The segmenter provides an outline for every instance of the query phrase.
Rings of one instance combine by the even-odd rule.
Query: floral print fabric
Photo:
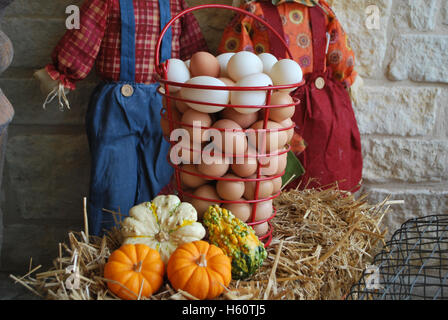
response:
[[[312,73],[313,69],[313,48],[312,33],[310,24],[309,7],[320,5],[326,13],[326,28],[329,35],[329,41],[326,65],[331,69],[335,78],[343,82],[348,87],[353,83],[357,75],[355,69],[355,55],[349,44],[349,40],[345,32],[328,4],[322,0],[318,2],[313,0],[272,0],[276,5],[282,21],[285,39],[294,58],[301,66],[304,74]],[[264,25],[250,17],[237,14],[224,31],[223,37],[218,49],[220,53],[243,51],[251,51],[257,54],[270,51],[269,39],[267,29]],[[241,6],[246,10],[260,17],[264,17],[262,8],[259,1],[249,1]]]

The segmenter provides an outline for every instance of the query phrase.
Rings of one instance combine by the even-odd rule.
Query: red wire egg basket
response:
[[[177,20],[183,16],[197,10],[214,8],[231,10],[251,17],[266,26],[275,36],[279,38],[285,47],[288,55],[292,60],[292,55],[286,42],[274,28],[261,18],[242,9],[230,6],[217,4],[211,4],[192,7],[181,12],[171,19],[162,31],[157,42],[155,64],[161,85],[157,90],[165,99],[165,105],[161,112],[161,118],[168,122],[170,134],[175,129],[181,127],[194,128],[204,130],[214,129],[223,132],[229,129],[214,128],[203,126],[199,127],[179,121],[173,118],[173,101],[226,108],[254,108],[263,110],[263,129],[251,129],[256,136],[261,133],[262,145],[266,145],[266,137],[268,133],[294,130],[296,124],[280,129],[267,129],[270,112],[273,108],[280,108],[296,106],[301,102],[295,98],[292,104],[271,105],[271,97],[274,91],[285,89],[294,90],[303,85],[304,81],[295,84],[259,87],[214,86],[180,83],[167,80],[168,60],[161,63],[159,54],[163,38],[170,26]],[[246,203],[251,205],[252,212],[247,224],[253,227],[264,223],[268,223],[268,232],[258,238],[264,242],[266,248],[271,243],[273,235],[273,227],[270,221],[276,216],[277,211],[274,205],[272,215],[265,219],[255,221],[257,208],[260,203],[273,200],[280,195],[281,190],[266,198],[259,198],[261,182],[281,178],[285,173],[284,169],[280,174],[268,176],[262,176],[261,172],[264,165],[260,163],[260,159],[267,159],[284,155],[292,149],[288,143],[284,148],[271,153],[261,152],[256,148],[256,154],[245,154],[219,153],[222,157],[235,159],[242,158],[255,158],[257,162],[256,178],[228,178],[211,176],[196,172],[191,172],[172,162],[168,154],[168,162],[175,168],[175,187],[181,199],[187,198],[200,200],[213,203],[224,204],[237,204]],[[235,201],[211,199],[197,196],[185,190],[182,185],[181,173],[190,175],[213,181],[224,181],[255,182],[254,200]],[[246,91],[267,91],[266,105],[247,106],[195,101],[186,99],[170,94],[170,86],[207,90]],[[186,151],[203,155],[204,151],[191,148],[185,148]],[[233,129],[232,132],[242,132],[246,134],[249,129]],[[177,143],[165,136],[172,147]]]

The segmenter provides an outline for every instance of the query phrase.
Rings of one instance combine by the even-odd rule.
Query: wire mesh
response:
[[[400,229],[396,231],[390,240],[379,254],[375,256],[373,263],[365,270],[361,279],[352,288],[347,298],[349,300],[448,300],[448,215],[434,215],[409,220],[402,225]]]
[[[271,110],[280,108],[295,107],[300,104],[300,99],[293,99],[292,103],[286,104],[271,104],[272,94],[277,90],[287,90],[291,92],[304,85],[306,80],[302,79],[299,83],[279,85],[255,86],[223,86],[194,84],[187,82],[183,83],[168,80],[169,59],[161,63],[160,49],[164,36],[174,22],[183,16],[197,10],[208,9],[227,9],[250,17],[266,27],[277,37],[286,49],[287,56],[292,59],[292,54],[284,38],[265,20],[243,9],[221,4],[205,4],[186,9],[175,16],[168,22],[161,32],[156,47],[155,63],[159,81],[161,85],[156,91],[164,98],[164,107],[161,111],[161,119],[165,121],[166,129],[165,137],[172,147],[167,158],[169,163],[175,168],[175,187],[182,201],[192,202],[196,200],[211,204],[249,204],[251,208],[251,215],[246,223],[255,229],[260,228],[258,237],[268,248],[273,238],[273,226],[270,221],[276,216],[276,210],[274,206],[270,216],[263,219],[257,219],[257,210],[262,203],[268,203],[279,196],[281,192],[277,190],[268,197],[260,197],[261,186],[265,181],[281,179],[287,170],[276,170],[284,172],[272,172],[275,164],[280,164],[284,158],[285,168],[288,153],[291,149],[291,145],[287,143],[284,147],[272,151],[262,146],[268,146],[267,140],[270,133],[275,134],[281,132],[287,133],[296,126],[293,122],[288,126],[281,128],[268,128],[269,118]],[[247,108],[259,110],[259,120],[264,122],[262,128],[231,129],[203,126],[182,122],[182,118],[176,120],[173,111],[174,105],[178,102],[209,107],[228,108]],[[204,137],[208,143],[209,139],[201,135],[211,131],[217,132],[223,135],[230,133],[229,141],[234,141],[233,135],[253,137],[260,147],[255,147],[254,155],[249,152],[227,152],[223,150],[215,152],[205,146],[191,147],[187,138],[184,145],[170,138],[171,133],[178,128],[198,130],[199,137]],[[200,196],[196,194],[197,188],[187,188],[181,177],[181,173],[191,177],[201,178],[210,181],[254,182],[255,186],[253,199],[229,200]],[[254,177],[238,177],[214,176],[186,169],[179,164],[183,163],[190,165],[198,154],[201,162],[203,156],[208,157],[221,157],[235,163],[240,164],[255,160],[257,167]],[[266,102],[262,105],[243,105],[233,104],[231,100],[226,104],[209,101],[202,101],[187,99],[181,95],[176,95],[170,91],[170,87],[185,88],[196,90],[212,90],[234,92],[238,91],[247,92],[266,92]],[[170,156],[180,151],[180,163],[174,163]],[[208,95],[207,91],[203,91],[203,95]],[[215,187],[212,182],[207,185]],[[182,157],[187,157],[186,163]]]

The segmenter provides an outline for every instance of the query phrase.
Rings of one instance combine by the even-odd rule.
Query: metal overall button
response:
[[[128,97],[132,96],[134,92],[134,90],[132,86],[128,84],[124,84],[126,85],[123,85],[121,89],[121,94],[122,92],[123,96]]]
[[[319,77],[315,80],[315,84],[316,88],[320,90],[324,88],[325,84],[325,82],[324,78],[320,77]]]

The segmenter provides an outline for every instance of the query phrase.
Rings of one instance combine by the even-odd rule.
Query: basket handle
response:
[[[212,8],[225,9],[241,13],[242,14],[247,15],[261,23],[269,29],[282,43],[285,47],[288,54],[290,58],[292,58],[292,54],[284,38],[266,21],[252,13],[249,12],[243,9],[231,6],[219,4],[207,4],[203,5],[200,5],[193,7],[187,9],[181,12],[171,19],[167,24],[162,30],[160,35],[156,46],[155,63],[157,72],[161,75],[163,68],[159,68],[160,66],[160,55],[162,40],[168,29],[174,22],[183,16],[194,11],[204,9]]]

